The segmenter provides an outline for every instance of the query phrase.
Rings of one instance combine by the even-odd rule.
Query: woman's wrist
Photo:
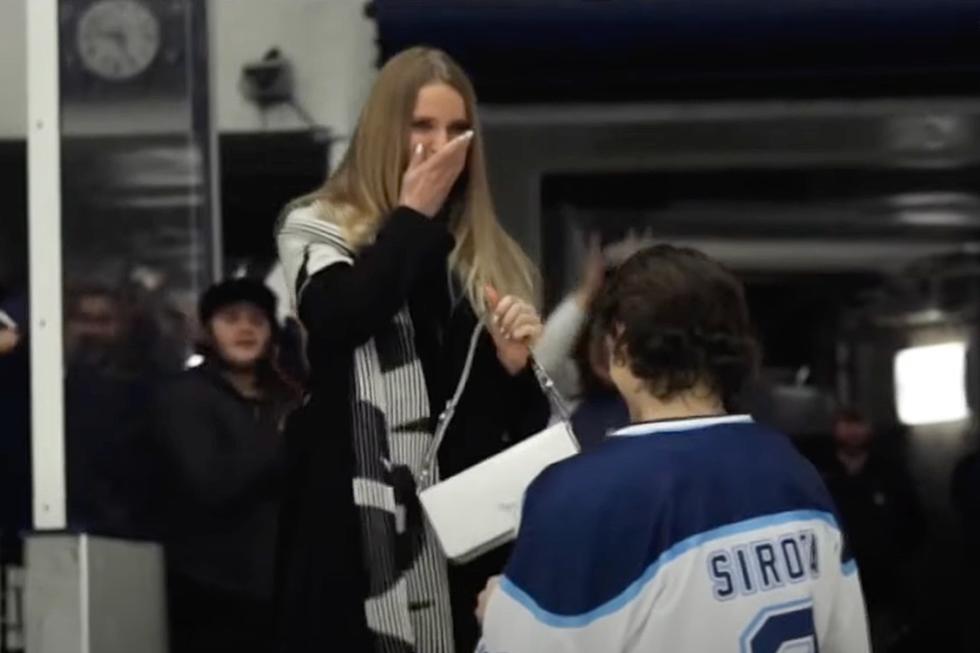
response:
[[[530,358],[530,351],[522,357],[512,355],[505,355],[499,348],[497,351],[497,357],[503,368],[510,376],[515,377],[521,374],[528,366]]]

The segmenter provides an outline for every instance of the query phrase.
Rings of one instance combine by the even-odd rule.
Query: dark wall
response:
[[[383,59],[410,45],[431,44],[447,50],[469,70],[484,101],[558,101],[574,99],[605,101],[682,97],[737,97],[894,96],[912,94],[972,94],[980,77],[980,51],[976,44],[976,26],[980,20],[980,5],[974,0],[783,0],[534,0],[376,0],[372,4],[377,21]]]
[[[311,191],[323,183],[329,167],[329,138],[307,131],[222,134],[219,138],[220,158],[221,207],[223,229],[223,249],[226,265],[244,261],[267,261],[275,255],[273,228],[278,214],[288,201]]]
[[[0,140],[0,195],[3,199],[4,208],[0,214],[0,288],[26,284],[27,274],[27,185],[26,142],[22,140]]]

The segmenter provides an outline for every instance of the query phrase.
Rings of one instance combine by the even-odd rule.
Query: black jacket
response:
[[[849,473],[833,451],[825,453],[819,467],[840,514],[844,530],[860,571],[862,588],[869,606],[894,605],[902,606],[909,604],[911,583],[907,577],[923,542],[925,523],[913,480],[899,454],[873,446],[864,467],[856,473]]]
[[[270,599],[272,595],[276,541],[282,477],[282,427],[289,402],[284,391],[274,390],[266,400],[244,398],[217,370],[208,365],[185,372],[161,391],[157,405],[154,434],[160,490],[157,505],[161,516],[160,531],[165,544],[168,570],[211,588],[253,599]]]
[[[438,415],[456,385],[477,318],[465,297],[454,302],[447,277],[447,257],[453,243],[444,225],[404,207],[392,213],[373,245],[362,250],[353,266],[335,265],[316,273],[305,288],[298,311],[309,335],[310,401],[292,416],[287,427],[287,493],[281,522],[279,596],[281,651],[372,651],[374,646],[366,629],[363,602],[366,591],[358,517],[352,494],[353,463],[350,382],[354,350],[388,325],[394,315],[407,301],[413,318],[417,350],[427,382],[432,416]],[[499,363],[490,335],[485,332],[478,347],[471,376],[439,455],[443,478],[462,470],[546,426],[550,409],[530,369],[512,378]],[[501,572],[503,554],[499,552],[450,571],[459,651],[472,650],[477,633],[471,610],[487,576]]]

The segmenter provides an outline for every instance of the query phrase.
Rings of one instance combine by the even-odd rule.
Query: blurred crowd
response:
[[[71,530],[164,543],[167,555],[169,608],[175,651],[184,636],[199,646],[203,632],[215,649],[233,642],[271,642],[270,619],[283,466],[282,435],[288,415],[304,400],[302,328],[290,316],[283,320],[276,294],[261,280],[237,277],[215,284],[200,297],[196,317],[183,314],[161,294],[136,284],[78,284],[66,289],[64,332],[68,522]],[[839,407],[827,437],[800,443],[803,451],[819,469],[835,501],[861,571],[875,647],[884,651],[920,650],[924,635],[916,630],[923,601],[916,589],[928,524],[910,472],[894,437],[880,438],[871,422],[855,408]],[[584,450],[596,446],[608,433],[629,423],[629,413],[608,377],[607,352],[599,351],[590,336],[591,308],[623,244],[602,248],[594,237],[582,265],[581,283],[551,312],[534,353],[570,404],[572,422]],[[22,289],[4,289],[0,299],[0,408],[4,426],[0,446],[0,504],[5,559],[16,560],[20,534],[30,529],[30,411],[28,301]],[[973,453],[958,465],[951,483],[952,504],[962,518],[965,551],[980,545],[980,465]],[[242,614],[253,614],[252,626],[242,627]],[[205,606],[228,605],[224,615]]]

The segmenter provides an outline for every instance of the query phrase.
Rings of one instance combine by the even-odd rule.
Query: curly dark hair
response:
[[[750,320],[742,285],[728,270],[699,251],[666,245],[657,245],[638,252],[622,264],[609,280],[598,302],[592,332],[593,339],[612,338],[615,356],[621,361],[628,354],[632,374],[646,382],[649,392],[661,399],[666,399],[704,383],[730,408],[744,384],[756,373],[759,351]]]

